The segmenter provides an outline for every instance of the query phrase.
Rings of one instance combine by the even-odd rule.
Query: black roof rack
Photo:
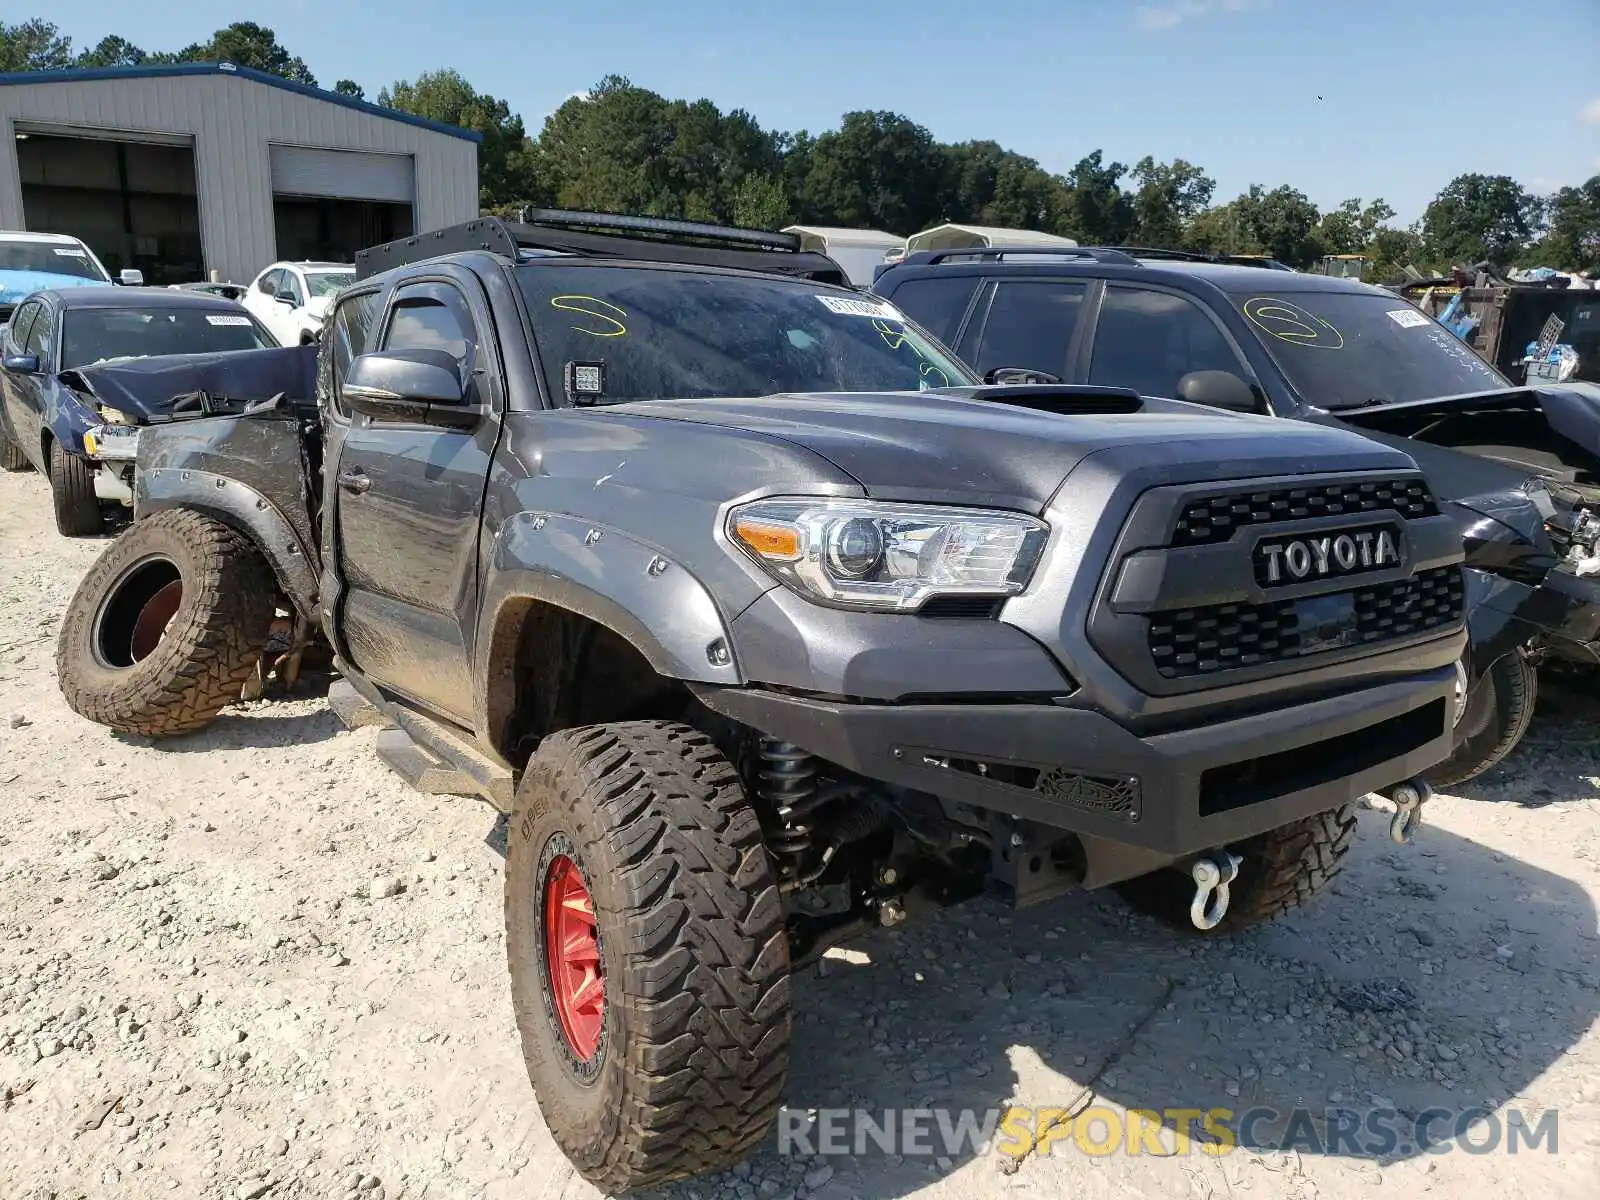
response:
[[[521,222],[489,217],[360,250],[355,255],[356,278],[360,280],[385,271],[446,255],[475,250],[501,255],[516,263],[522,250],[535,250],[589,257],[605,257],[753,270],[848,286],[848,276],[838,264],[824,254],[801,250],[798,235],[712,225],[705,223],[565,210],[523,209]]]
[[[977,261],[996,261],[1005,256],[1036,256],[1085,258],[1096,262],[1118,265],[1138,265],[1137,260],[1120,249],[1104,247],[1028,245],[1015,246],[1001,244],[991,246],[963,247],[917,252],[907,255],[900,265],[929,265],[954,260]]]
[[[1209,253],[1165,248],[1130,246],[1118,246],[1112,248],[1133,257],[1140,259],[1204,262],[1218,262],[1217,256]]]
[[[748,246],[771,250],[797,252],[802,248],[799,234],[760,230],[684,220],[634,216],[572,210],[523,208],[519,220],[524,224],[555,229],[600,231],[634,237],[654,237],[673,242],[697,240],[713,244]]]

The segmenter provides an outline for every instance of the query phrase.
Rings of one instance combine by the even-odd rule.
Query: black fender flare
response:
[[[212,472],[191,469],[166,467],[135,470],[135,520],[166,509],[185,508],[208,514],[248,535],[262,553],[299,615],[315,627],[319,626],[318,580],[314,557],[285,516],[260,492],[234,479]]]
[[[566,515],[520,513],[499,526],[491,549],[484,583],[477,675],[492,687],[497,665],[512,662],[518,631],[501,619],[508,610],[529,601],[542,602],[597,622],[633,645],[660,676],[695,683],[734,685],[744,683],[726,620],[705,585],[672,556],[617,529]],[[488,720],[491,701],[480,686],[479,717]]]

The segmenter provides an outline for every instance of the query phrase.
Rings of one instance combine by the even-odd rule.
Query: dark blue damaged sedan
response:
[[[172,289],[86,286],[38,291],[20,301],[0,336],[0,466],[15,471],[33,467],[50,480],[57,528],[64,536],[91,536],[104,531],[107,507],[132,503],[119,473],[100,469],[92,430],[136,429],[154,415],[147,404],[129,401],[125,395],[100,397],[79,371],[97,364],[162,356],[257,350],[278,345],[272,334],[240,304],[220,297]]]

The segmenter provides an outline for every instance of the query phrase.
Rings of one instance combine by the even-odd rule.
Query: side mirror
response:
[[[0,365],[7,371],[19,374],[36,374],[39,369],[39,359],[37,355],[31,354],[7,354],[0,361]]]
[[[278,302],[292,308],[296,307],[297,303],[294,297],[285,295],[280,293],[274,293],[273,298]]]
[[[992,385],[1044,385],[1061,384],[1061,378],[1048,372],[1018,367],[997,367],[984,374],[984,383]]]
[[[1262,410],[1255,389],[1243,379],[1231,372],[1220,370],[1202,370],[1187,373],[1179,380],[1176,399],[1192,403],[1236,412],[1257,413]]]
[[[141,271],[137,269],[125,268],[120,271],[119,278],[120,284],[124,286],[139,287],[144,285],[144,278]]]
[[[339,394],[350,410],[380,420],[430,424],[453,428],[468,428],[478,421],[479,409],[466,404],[466,389],[458,362],[449,352],[432,348],[363,354],[353,360]]]

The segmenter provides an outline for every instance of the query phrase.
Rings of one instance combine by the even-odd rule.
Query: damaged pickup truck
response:
[[[848,289],[836,264],[784,235],[586,214],[537,214],[529,225],[486,220],[362,252],[319,347],[317,396],[202,401],[193,416],[140,431],[135,522],[88,573],[63,623],[56,663],[72,708],[114,729],[164,736],[200,728],[238,694],[278,608],[297,617],[299,640],[324,635],[344,676],[333,702],[349,721],[379,724],[378,752],[419,788],[484,797],[509,816],[505,903],[511,992],[527,1067],[551,1134],[587,1179],[617,1193],[731,1165],[764,1139],[781,1103],[788,1062],[790,971],[836,940],[992,889],[1021,905],[1115,884],[1138,906],[1205,935],[1271,918],[1326,887],[1356,840],[1355,801],[1379,791],[1394,803],[1389,836],[1408,841],[1428,792],[1418,776],[1447,754],[1464,625],[1460,534],[1407,454],[1346,431],[1233,415],[1103,387],[986,387],[889,303]]]

